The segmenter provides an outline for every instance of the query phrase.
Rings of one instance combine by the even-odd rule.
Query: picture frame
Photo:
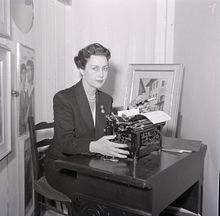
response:
[[[149,101],[147,105],[148,107],[148,111],[152,111],[161,110],[167,113],[171,118],[171,120],[167,121],[165,126],[163,128],[163,134],[167,136],[176,136],[177,125],[179,109],[180,100],[182,88],[183,74],[183,65],[179,64],[129,64],[129,75],[128,86],[126,92],[126,97],[124,105],[124,109],[127,109],[130,103],[136,98],[141,95]]]
[[[17,43],[17,86],[19,94],[19,100],[17,104],[18,115],[18,137],[22,137],[28,134],[28,124],[27,120],[30,115],[34,116],[34,87],[35,61],[35,53],[34,49],[31,48],[24,45],[20,43]]]
[[[11,21],[10,4],[10,0],[0,0],[0,36],[5,37],[10,37],[11,35]]]
[[[25,139],[19,140],[19,169],[20,173],[19,178],[19,192],[20,196],[19,209],[19,215],[30,216],[33,214],[34,210],[34,201],[33,180],[33,170],[32,166],[33,166],[31,158],[30,138],[28,137]]]
[[[11,50],[7,47],[3,45],[0,44],[0,160],[1,160],[11,152]]]
[[[34,22],[34,0],[11,0],[11,17],[12,17],[15,24],[21,32],[26,33],[27,33],[32,29]]]

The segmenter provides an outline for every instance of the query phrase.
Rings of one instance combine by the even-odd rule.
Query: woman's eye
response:
[[[92,67],[92,70],[97,71],[100,69],[97,67]]]
[[[103,71],[108,72],[109,68],[108,67],[104,67],[103,70]]]

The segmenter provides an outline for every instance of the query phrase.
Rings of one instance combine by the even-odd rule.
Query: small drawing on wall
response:
[[[30,48],[18,43],[18,68],[17,73],[18,81],[17,81],[19,88],[19,106],[18,104],[19,110],[19,115],[18,113],[19,121],[19,136],[21,136],[27,133],[27,120],[29,115],[33,115],[34,117],[34,50]]]

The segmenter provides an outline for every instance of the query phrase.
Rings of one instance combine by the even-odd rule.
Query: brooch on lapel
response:
[[[104,106],[105,105],[102,105],[100,106],[101,112],[102,113],[104,114],[105,113]]]

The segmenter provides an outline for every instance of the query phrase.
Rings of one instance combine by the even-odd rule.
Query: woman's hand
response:
[[[144,102],[146,98],[142,95],[137,96],[135,99],[133,99],[130,104],[130,105],[134,107],[136,107],[140,104],[144,103]]]
[[[115,135],[111,135],[107,136],[104,136],[98,140],[96,141],[92,141],[90,144],[90,152],[99,153],[103,155],[111,156],[121,158],[127,158],[127,156],[129,153],[128,151],[123,149],[123,148],[127,148],[127,144],[123,144],[111,142],[110,140],[115,138]]]
[[[146,98],[142,95],[140,95],[138,96],[130,102],[129,107],[129,109],[132,109],[140,107],[141,104],[143,104]]]
[[[151,108],[150,104],[147,99],[144,95],[140,95],[138,96],[134,99],[130,102],[132,103],[130,103],[128,108],[131,109],[138,108],[140,112],[140,113],[144,113],[152,111]],[[151,98],[151,100],[153,99],[154,101],[154,98]]]

